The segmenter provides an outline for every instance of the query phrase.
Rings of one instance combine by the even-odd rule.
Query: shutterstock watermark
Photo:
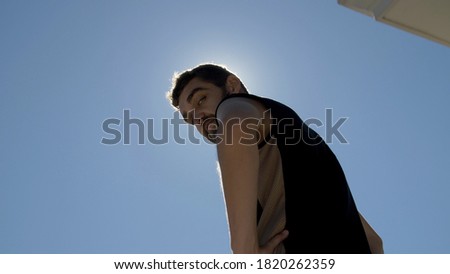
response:
[[[199,122],[189,125],[180,116],[177,111],[173,112],[173,117],[160,119],[157,121],[153,118],[142,119],[138,118],[132,118],[129,109],[124,109],[122,117],[105,119],[102,123],[102,130],[107,136],[102,137],[101,144],[108,145],[115,145],[120,144],[129,145],[135,142],[139,145],[151,144],[156,145],[164,145],[173,141],[178,144],[201,144],[202,140],[207,143],[221,143],[232,144],[234,140],[232,130],[240,130],[241,136],[238,141],[242,144],[253,144],[262,142],[261,132],[270,132],[271,138],[277,141],[282,140],[287,145],[294,145],[302,142],[311,145],[316,145],[322,142],[332,143],[335,137],[340,144],[348,144],[347,140],[341,132],[341,126],[350,118],[341,116],[334,122],[332,108],[325,108],[325,120],[317,118],[309,118],[300,123],[296,119],[290,118],[276,119],[271,116],[270,110],[264,112],[263,119],[251,118],[242,119],[236,118],[230,119],[225,123],[211,116],[205,119],[192,119]],[[195,133],[197,127],[204,132],[205,137],[198,137]],[[314,131],[323,127],[325,131],[324,136],[320,136]],[[269,124],[261,122],[268,118]],[[134,135],[132,143],[130,135]]]

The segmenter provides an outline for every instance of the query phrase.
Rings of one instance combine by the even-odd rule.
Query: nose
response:
[[[205,117],[205,113],[203,112],[194,112],[194,116],[193,121],[195,125],[201,125],[203,120]]]

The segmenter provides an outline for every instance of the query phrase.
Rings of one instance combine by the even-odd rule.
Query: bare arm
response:
[[[257,200],[259,161],[259,154],[257,145],[260,133],[256,125],[252,126],[246,127],[245,123],[256,123],[262,116],[262,112],[259,108],[248,101],[236,98],[237,99],[230,99],[222,104],[218,112],[218,117],[222,122],[222,128],[219,128],[219,133],[223,138],[222,142],[218,144],[218,158],[221,170],[222,180],[231,238],[231,246],[234,253],[272,253],[274,248],[288,236],[286,231],[278,234],[262,247],[259,246],[257,231]],[[245,129],[251,128],[256,129],[251,131]]]
[[[361,214],[359,214],[362,223],[366,234],[367,239],[369,243],[370,249],[373,254],[383,254],[384,252],[383,247],[383,243],[381,238],[375,231],[368,223]]]

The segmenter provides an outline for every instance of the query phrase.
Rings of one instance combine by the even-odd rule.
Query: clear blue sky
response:
[[[289,105],[304,119],[315,118],[324,121],[326,108],[333,108],[333,123],[341,117],[349,117],[340,129],[349,144],[341,144],[335,137],[330,145],[340,160],[360,211],[384,239],[386,253],[450,253],[450,179],[449,170],[450,156],[448,112],[450,97],[450,48],[385,25],[330,1],[289,0],[283,1],[0,1],[0,253],[230,253],[229,238],[222,193],[217,173],[215,148],[207,143],[179,145],[175,142],[173,128],[165,131],[162,119],[173,117],[173,111],[165,99],[165,93],[170,87],[172,74],[204,62],[224,63],[239,76],[252,93],[273,98]],[[163,145],[138,144],[137,125],[131,126],[131,144],[102,145],[101,138],[113,138],[102,130],[103,121],[110,118],[123,119],[123,109],[129,110],[132,118],[154,121],[154,138],[168,134],[169,142]],[[180,126],[182,134],[189,135],[188,126]],[[324,126],[317,129],[324,136]]]

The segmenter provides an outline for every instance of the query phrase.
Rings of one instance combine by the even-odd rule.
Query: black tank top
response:
[[[349,188],[343,171],[336,157],[324,140],[314,131],[308,127],[292,109],[276,101],[269,99],[247,94],[235,94],[225,97],[217,108],[224,101],[230,98],[243,97],[258,101],[265,106],[270,113],[271,121],[270,132],[259,145],[260,160],[258,190],[258,237],[261,245],[265,244],[268,240],[285,228],[289,231],[289,236],[275,251],[276,253],[345,254],[370,253],[369,245],[353,198]]]

